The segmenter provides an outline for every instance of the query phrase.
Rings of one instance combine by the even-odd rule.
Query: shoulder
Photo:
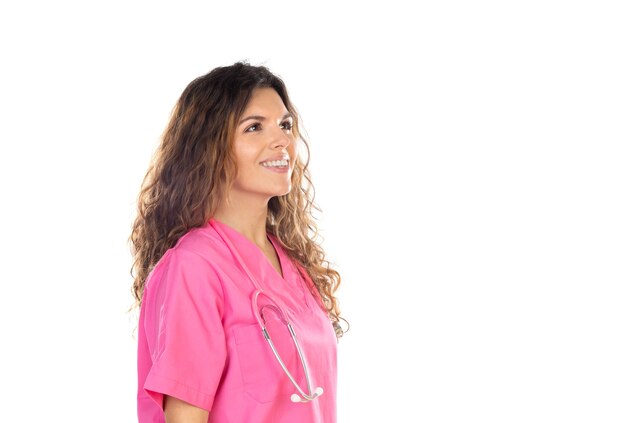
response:
[[[212,232],[206,228],[193,228],[180,238],[175,245],[166,251],[153,269],[146,283],[146,288],[151,284],[153,289],[158,285],[164,289],[163,285],[198,285],[206,288],[209,284],[217,286],[221,283],[221,269],[222,257],[229,252],[224,250],[223,246]]]
[[[222,254],[219,242],[201,228],[194,228],[181,237],[175,245],[166,251],[157,263],[147,279],[144,294],[147,300],[159,304],[171,301],[198,301],[211,302],[223,299],[223,282],[222,273],[218,256]]]
[[[207,263],[215,265],[219,264],[221,258],[227,256],[229,252],[226,246],[222,241],[218,234],[210,227],[197,227],[190,230],[179,239],[175,246],[171,249],[175,254],[190,255],[194,254],[200,258],[204,259]]]

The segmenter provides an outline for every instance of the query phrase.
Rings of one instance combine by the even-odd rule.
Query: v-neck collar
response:
[[[278,256],[283,276],[278,273],[267,257],[257,245],[235,229],[224,223],[211,217],[205,226],[209,228],[213,225],[212,231],[221,230],[228,239],[254,276],[257,283],[261,285],[262,289],[270,292],[287,308],[288,312],[296,313],[306,309],[310,311],[311,307],[305,287],[306,283],[302,278],[295,264],[291,260],[274,235],[266,231],[266,235],[272,244]]]
[[[269,232],[266,232],[266,236],[269,240],[277,255],[281,269],[282,275],[275,269],[270,260],[259,246],[236,229],[212,217],[209,221],[211,221],[218,225],[227,232],[227,236],[230,236],[232,241],[238,241],[233,243],[246,262],[246,265],[254,267],[255,274],[259,274],[263,277],[270,276],[266,273],[270,273],[276,278],[280,279],[283,283],[287,283],[287,260],[283,255],[283,250],[275,236]]]
[[[271,267],[275,270],[277,274],[281,279],[285,280],[285,276],[286,270],[285,264],[283,260],[282,251],[278,251],[280,247],[276,244],[279,244],[271,233],[267,232],[266,234],[268,239],[273,247],[276,253],[279,263],[280,269],[280,273],[277,271],[267,257],[266,258],[270,264]]]

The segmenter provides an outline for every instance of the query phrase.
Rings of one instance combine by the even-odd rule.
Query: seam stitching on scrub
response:
[[[173,382],[193,392],[201,395],[207,399],[211,401],[213,401],[215,397],[215,395],[211,395],[197,389],[179,381],[175,379],[165,376],[159,376],[163,379],[165,379],[171,382]],[[166,393],[160,392],[158,392],[164,395],[168,395]],[[155,391],[153,392],[157,392],[159,391]]]

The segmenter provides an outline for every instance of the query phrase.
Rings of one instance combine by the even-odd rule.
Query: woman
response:
[[[181,95],[141,189],[137,216],[131,236],[136,274],[132,291],[140,308],[138,347],[138,422],[336,422],[336,342],[342,334],[338,305],[334,293],[341,281],[338,272],[330,268],[321,247],[308,235],[311,229],[317,237],[317,229],[311,215],[312,202],[307,164],[298,154],[302,146],[309,147],[298,131],[298,117],[282,80],[267,69],[240,62],[228,67],[219,67],[190,83]],[[294,343],[287,321],[297,336]]]

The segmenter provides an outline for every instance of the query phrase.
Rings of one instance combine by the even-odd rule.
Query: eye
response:
[[[259,123],[255,123],[249,127],[244,131],[247,132],[255,132],[250,130],[261,125]]]
[[[260,123],[256,122],[258,123],[255,123],[246,129],[245,132],[256,132],[256,129],[254,130],[251,129],[260,127]],[[291,122],[287,121],[286,120],[283,124],[287,130],[291,130],[293,129],[293,125]]]

